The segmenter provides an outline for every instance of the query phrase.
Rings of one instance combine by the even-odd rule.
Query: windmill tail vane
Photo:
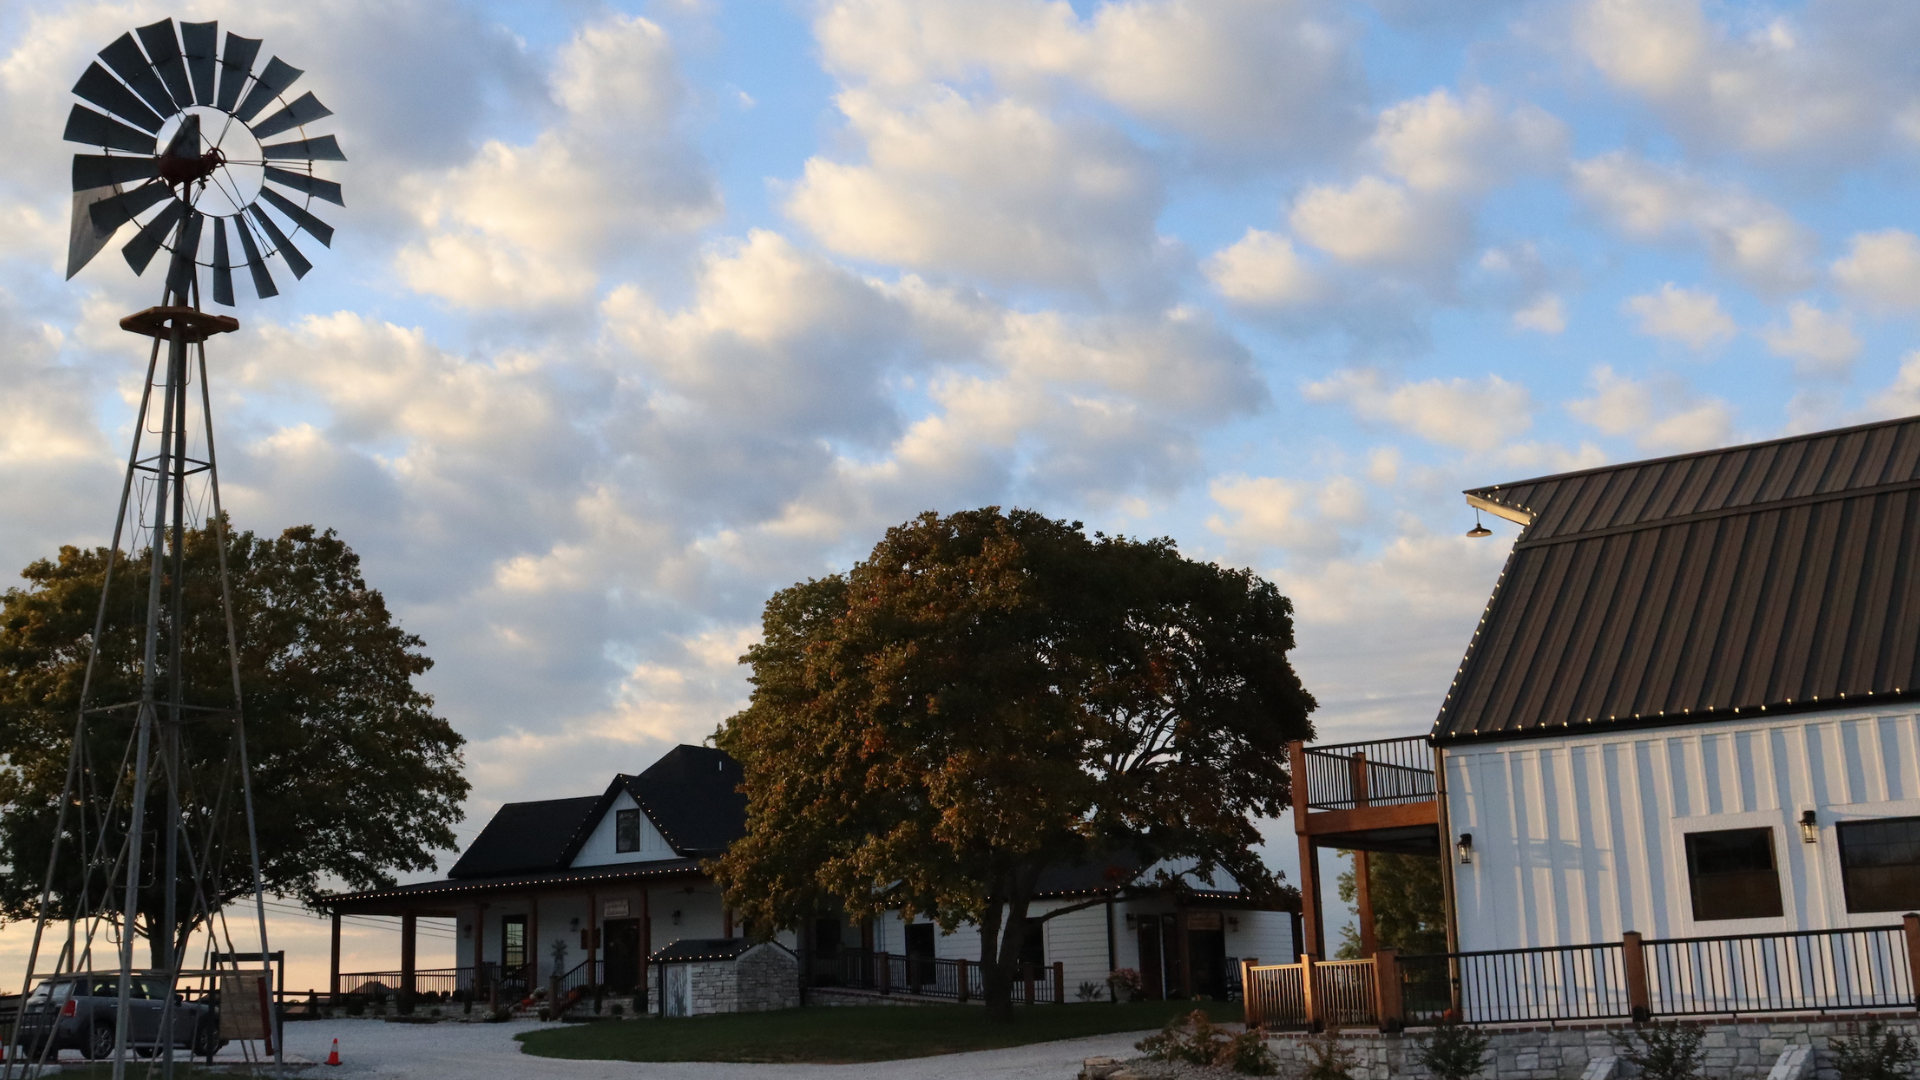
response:
[[[261,41],[169,18],[124,34],[100,51],[76,83],[64,137],[99,150],[73,155],[69,279],[125,231],[121,254],[137,274],[168,252],[164,302],[119,321],[151,344],[74,722],[65,790],[47,814],[52,840],[18,1007],[0,1026],[0,1080],[47,1075],[64,1048],[112,1061],[112,1080],[123,1080],[136,1054],[147,1059],[146,1073],[172,1080],[177,1052],[209,1057],[232,1040],[252,1073],[282,1075],[283,1059],[271,987],[263,863],[248,748],[225,516],[221,503],[208,382],[207,338],[239,329],[237,318],[200,310],[200,270],[208,269],[216,304],[234,306],[234,270],[244,267],[258,298],[276,296],[275,263],[300,279],[313,267],[299,245],[303,236],[330,247],[335,230],[314,212],[318,202],[344,206],[340,183],[316,174],[316,163],[346,161],[335,137],[307,129],[332,114],[311,92],[288,98],[303,72],[274,55],[260,68]],[[207,591],[183,589],[185,578],[210,571],[188,557],[189,530],[205,523],[212,535],[225,637],[220,647],[192,636]],[[201,649],[225,648],[226,670],[217,676],[186,662],[190,639]],[[93,998],[84,1034],[58,1019],[81,997]],[[228,926],[227,907],[244,902],[251,931]],[[153,964],[135,966],[135,938],[148,937]],[[143,606],[144,628],[108,624]],[[138,657],[106,651],[138,635]],[[138,700],[104,684],[125,685],[138,672]]]
[[[346,160],[335,136],[310,133],[307,127],[333,114],[310,92],[287,99],[303,71],[274,56],[256,73],[262,41],[227,32],[222,42],[217,22],[175,24],[170,18],[123,35],[101,51],[75,85],[64,138],[102,151],[73,156],[73,199],[67,277],[76,275],[128,225],[135,226],[121,253],[136,273],[144,273],[162,249],[168,252],[167,291],[182,299],[197,291],[199,267],[211,271],[213,301],[234,306],[234,269],[244,266],[259,299],[278,295],[270,260],[278,260],[298,280],[312,268],[296,241],[303,234],[330,248],[334,229],[314,212],[316,201],[344,206],[341,184],[316,174],[315,163]]]

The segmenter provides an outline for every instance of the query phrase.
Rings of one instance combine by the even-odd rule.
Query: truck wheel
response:
[[[106,1060],[112,1058],[115,1046],[115,1030],[111,1025],[97,1024],[90,1030],[84,1054],[92,1060]]]
[[[210,1058],[217,1052],[220,1044],[217,1029],[213,1024],[203,1024],[197,1029],[191,1050],[194,1056]]]

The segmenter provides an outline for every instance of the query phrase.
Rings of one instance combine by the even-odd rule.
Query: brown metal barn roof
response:
[[[1525,525],[1433,729],[1436,741],[1556,733],[1605,725],[1657,723],[1911,695],[1920,680],[1920,416],[1756,444],[1569,473],[1467,491],[1468,502]]]

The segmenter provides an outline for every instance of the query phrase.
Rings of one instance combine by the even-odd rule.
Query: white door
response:
[[[666,967],[665,1012],[667,1016],[687,1016],[691,1015],[690,966],[685,964],[674,964]]]

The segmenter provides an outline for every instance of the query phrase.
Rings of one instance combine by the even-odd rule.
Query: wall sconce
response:
[[[676,926],[680,925],[682,921],[682,912],[679,910],[673,910],[671,917],[671,923]]]
[[[1226,920],[1229,930],[1235,932],[1239,931],[1239,920],[1237,916],[1229,915]]]
[[[570,924],[569,928],[573,930],[578,930],[580,925],[580,917],[572,917],[570,920]]]
[[[473,936],[473,924],[469,923],[461,924],[461,937],[469,939]]]
[[[1471,833],[1461,833],[1457,843],[1458,862],[1464,865],[1473,863],[1473,838]]]
[[[1803,812],[1799,820],[1803,841],[1809,844],[1816,843],[1818,839],[1818,822],[1816,812],[1812,809],[1808,809]]]

